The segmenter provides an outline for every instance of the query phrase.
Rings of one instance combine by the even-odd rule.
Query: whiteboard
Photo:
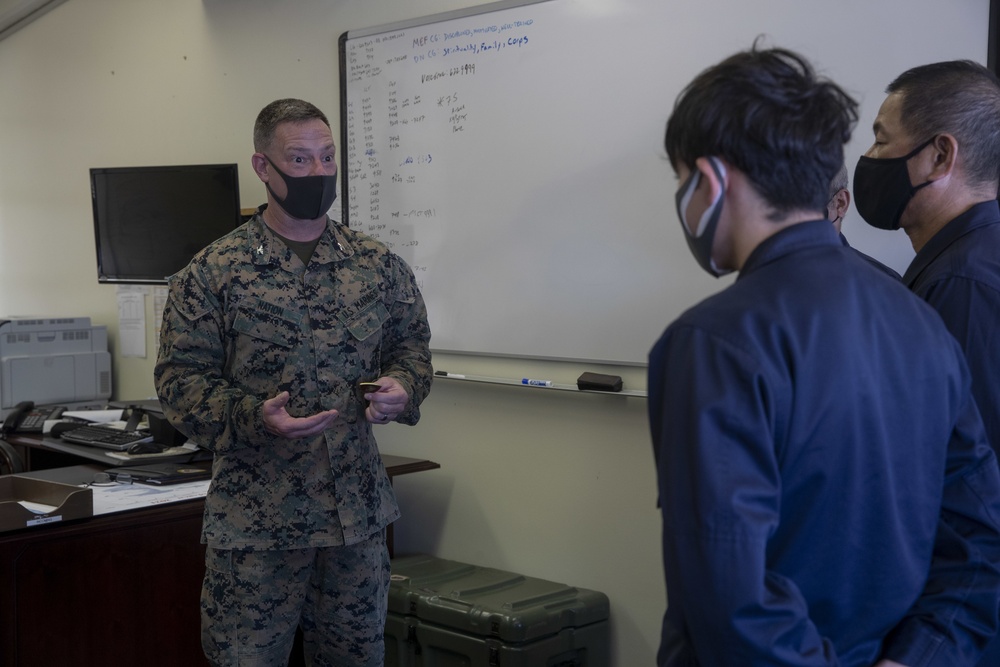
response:
[[[871,125],[888,82],[906,68],[934,60],[965,57],[986,61],[988,0],[959,0],[944,13],[932,2],[844,0],[667,1],[659,0],[545,0],[538,2],[505,2],[342,34],[340,41],[344,179],[343,216],[348,225],[381,240],[412,266],[427,304],[436,351],[640,364],[666,325],[691,305],[730,283],[704,275],[689,255],[674,209],[675,178],[662,147],[664,127],[677,94],[697,73],[764,35],[765,45],[796,49],[862,102],[862,120],[845,154],[850,169],[871,142]],[[871,233],[849,219],[844,230],[856,245],[901,270],[912,254],[903,234]]]

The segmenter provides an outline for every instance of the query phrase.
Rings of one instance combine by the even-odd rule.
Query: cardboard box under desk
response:
[[[15,475],[0,476],[0,532],[93,516],[93,489]],[[41,514],[32,511],[21,505],[20,500],[55,507],[54,510]]]

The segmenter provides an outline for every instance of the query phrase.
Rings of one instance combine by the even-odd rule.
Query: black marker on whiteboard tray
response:
[[[440,377],[444,377],[458,379],[466,379],[465,375],[449,373],[444,371],[435,371],[435,375]]]

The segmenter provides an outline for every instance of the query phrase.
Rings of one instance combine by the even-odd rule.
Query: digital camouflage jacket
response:
[[[260,209],[250,221],[197,254],[188,266],[170,278],[154,378],[161,405],[172,424],[193,442],[214,453],[213,478],[206,500],[202,541],[216,548],[282,549],[353,544],[383,529],[400,514],[369,423],[364,417],[365,403],[356,383],[388,375],[400,381],[410,396],[409,406],[395,421],[411,425],[419,420],[419,405],[430,390],[432,377],[426,309],[409,266],[380,242],[330,220],[307,268],[265,224]],[[267,433],[263,427],[262,402],[284,391],[291,393],[287,409],[292,416],[307,416],[332,407],[341,414],[324,434],[308,439],[290,440]]]

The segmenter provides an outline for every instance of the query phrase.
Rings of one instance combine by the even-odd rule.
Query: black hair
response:
[[[901,124],[906,133],[916,141],[922,142],[941,133],[951,134],[958,142],[962,167],[970,182],[979,185],[997,185],[1000,177],[1000,82],[991,71],[969,59],[929,64],[913,68],[900,75],[885,89],[888,94],[899,93],[901,97]]]
[[[285,122],[301,122],[314,119],[322,120],[329,127],[329,121],[323,112],[313,104],[299,99],[288,98],[276,100],[264,107],[258,114],[254,127],[254,151],[263,153],[270,145],[274,137],[275,130],[278,125]]]
[[[858,119],[857,103],[835,83],[817,76],[812,67],[802,56],[784,49],[759,49],[756,42],[751,49],[733,55],[698,75],[679,95],[667,125],[664,143],[668,157],[675,167],[682,163],[693,170],[696,158],[710,156],[721,157],[744,173],[760,196],[774,209],[769,218],[780,221],[787,213],[798,210],[824,211],[831,182],[843,164],[843,149]]]

